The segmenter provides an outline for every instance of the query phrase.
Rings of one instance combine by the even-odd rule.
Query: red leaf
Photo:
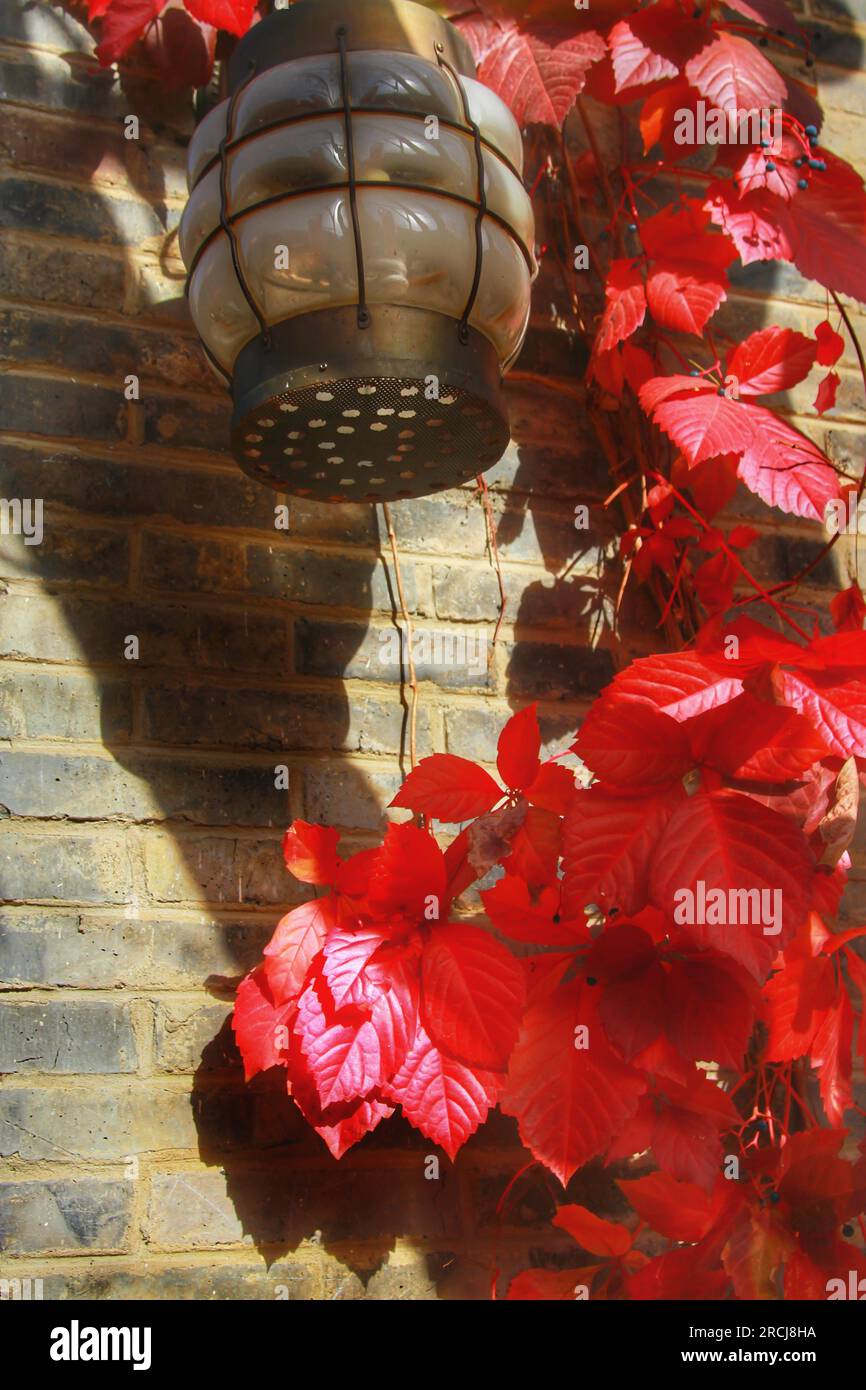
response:
[[[733,500],[738,486],[738,458],[734,454],[709,460],[690,468],[682,455],[678,455],[673,467],[671,477],[672,483],[682,491],[688,491],[698,509],[706,519],[711,519]]]
[[[815,356],[816,361],[820,366],[830,367],[834,366],[844,351],[844,340],[842,336],[833,330],[828,320],[824,320],[816,327],[814,335],[818,346]]]
[[[420,1027],[414,1047],[396,1075],[381,1088],[383,1096],[401,1105],[405,1117],[426,1136],[441,1146],[452,1160],[461,1146],[486,1119],[489,1108],[496,1103],[504,1078],[491,1072],[469,1067],[441,1053]]]
[[[722,1150],[718,1126],[711,1117],[693,1110],[674,1105],[662,1105],[657,1112],[653,1133],[652,1147],[657,1161],[673,1178],[698,1185],[708,1193],[712,1191],[718,1177],[722,1156]]]
[[[357,1009],[339,1010],[342,1021],[329,1020],[315,985],[310,985],[299,999],[296,1030],[323,1108],[345,1101],[354,1101],[366,1095],[383,1080],[382,1056],[376,1029],[367,1017]]]
[[[560,815],[530,805],[511,842],[511,851],[506,860],[507,872],[524,877],[532,891],[554,882],[561,853],[562,823]]]
[[[785,0],[726,0],[730,8],[769,29],[779,30],[796,37],[800,32],[796,17],[792,13]]]
[[[737,1298],[745,1300],[769,1300],[777,1297],[778,1276],[787,1258],[796,1246],[795,1238],[773,1213],[750,1206],[742,1212],[723,1253],[723,1266],[731,1277]]]
[[[622,346],[620,354],[625,378],[632,390],[637,394],[645,381],[655,374],[656,368],[653,358],[646,350],[635,345],[630,342],[625,342]]]
[[[481,894],[484,909],[496,929],[510,939],[541,945],[573,946],[586,938],[586,926],[582,916],[571,920],[559,920],[559,889],[547,888],[541,893],[537,906],[532,903],[528,885],[523,878],[507,872],[492,888]]]
[[[621,699],[649,704],[678,721],[688,720],[708,710],[728,703],[742,692],[743,686],[736,671],[725,672],[707,663],[696,652],[688,651],[636,659],[621,673],[617,675],[605,693],[614,694]]]
[[[605,286],[606,304],[596,341],[596,349],[601,352],[610,350],[619,342],[629,337],[643,322],[646,312],[646,293],[640,267],[631,260],[620,259],[611,261]]]
[[[782,1200],[790,1205],[790,1220],[794,1229],[804,1232],[828,1232],[841,1223],[862,1212],[866,1203],[866,1160],[860,1159],[855,1165],[837,1156],[846,1133],[840,1129],[829,1130],[820,1128],[789,1136],[781,1157],[782,1176],[777,1187]]]
[[[526,789],[526,797],[532,806],[556,815],[563,815],[570,804],[575,788],[574,773],[569,769],[552,761],[541,765],[534,779]]]
[[[757,189],[741,194],[735,185],[727,183],[713,183],[708,189],[706,206],[713,220],[732,240],[744,265],[772,259],[792,259],[792,249],[787,232],[781,224],[786,204],[785,200],[763,189]]]
[[[825,675],[815,672],[811,677],[802,672],[779,670],[774,677],[774,684],[779,698],[806,717],[825,740],[833,755],[846,759],[851,756],[866,757],[866,680],[854,680],[839,682],[832,672]]]
[[[378,852],[371,871],[368,895],[369,905],[375,913],[382,916],[397,914],[415,921],[440,920],[446,913],[445,891],[446,878],[444,857],[432,834],[409,823],[388,826],[382,847]],[[425,915],[431,907],[435,913],[434,917]]]
[[[653,1259],[628,1280],[629,1297],[638,1300],[718,1301],[724,1299],[730,1288],[730,1279],[724,1271],[708,1265],[706,1257],[699,1248],[686,1247],[673,1249]]]
[[[739,525],[732,528],[728,536],[728,545],[737,549],[744,549],[750,546],[760,538],[760,532],[753,527],[745,525]]]
[[[790,961],[767,981],[763,990],[763,1015],[768,1031],[766,1055],[770,1061],[790,1061],[806,1055],[810,1049],[816,1033],[831,1009],[837,994],[836,980],[831,962],[825,957],[805,957]]]
[[[673,376],[648,381],[640,392],[641,403],[651,412],[655,421],[679,447],[692,465],[714,456],[730,453],[742,454],[753,439],[753,425],[748,413],[749,407],[718,394],[716,386],[708,382],[683,376]],[[666,397],[654,406],[649,403],[657,398],[659,380],[663,383]]]
[[[676,77],[679,69],[661,54],[651,51],[636,34],[628,21],[622,21],[614,27],[609,35],[617,92],[629,87],[655,82],[666,77]]]
[[[661,428],[674,440],[692,465],[719,454],[742,454],[738,473],[747,486],[770,504],[795,515],[823,520],[828,502],[840,496],[839,480],[828,460],[813,442],[764,407],[728,399],[707,382],[680,376],[650,379],[640,391],[641,402]]]
[[[748,487],[770,505],[778,507],[787,513],[823,522],[828,504],[841,496],[840,481],[834,469],[818,447],[793,427],[763,407],[742,404],[739,408],[750,412],[755,435],[748,445],[739,466],[739,475]]]
[[[653,1042],[664,1029],[666,1016],[666,978],[652,939],[641,929],[629,922],[605,928],[587,955],[586,967],[588,978],[600,978],[603,984],[599,1012],[607,1037],[629,1062]]]
[[[641,1219],[652,1229],[671,1240],[681,1242],[696,1242],[702,1239],[717,1219],[721,1205],[717,1190],[711,1195],[695,1184],[678,1181],[665,1172],[656,1172],[635,1180],[617,1180],[617,1184]]]
[[[287,1021],[292,1011],[292,1004],[276,1005],[265,978],[263,970],[259,968],[248,975],[238,988],[232,1021],[232,1025],[243,1060],[245,1077],[247,1082],[258,1073],[285,1062]]]
[[[806,377],[811,369],[815,355],[815,344],[812,340],[794,330],[772,326],[752,334],[736,347],[729,357],[726,375],[736,375],[740,397],[758,396],[788,389]]]
[[[703,24],[687,16],[675,0],[660,0],[650,7],[631,13],[611,30],[608,40],[611,49],[613,68],[617,79],[616,90],[678,77],[685,62],[702,48],[706,41],[707,31]]]
[[[710,712],[691,722],[688,731],[695,760],[715,768],[731,779],[765,782],[793,780],[828,753],[828,745],[809,721],[784,706],[770,704],[745,692],[726,706]]]
[[[616,786],[638,787],[669,784],[680,779],[691,764],[688,738],[678,721],[647,704],[618,699],[613,693],[598,698],[581,725],[573,749],[597,777]]]
[[[172,92],[205,86],[211,79],[215,55],[217,32],[210,26],[201,24],[180,6],[180,0],[171,0],[154,23],[149,26],[142,37],[139,52],[136,56],[166,91]]]
[[[737,257],[727,238],[714,231],[709,214],[698,199],[684,198],[677,208],[669,206],[642,221],[640,229],[641,242],[650,259],[672,259],[688,261],[695,266],[701,265],[709,273],[721,274]]]
[[[701,335],[706,324],[726,298],[727,276],[721,271],[713,272],[704,265],[677,258],[676,260],[656,260],[647,278],[646,295],[649,309],[659,326],[673,331]]]
[[[568,1204],[558,1208],[551,1224],[566,1231],[583,1249],[592,1254],[608,1257],[623,1256],[632,1246],[631,1232],[624,1226],[602,1219],[586,1208],[577,1204]]]
[[[654,904],[673,915],[675,920],[697,944],[714,948],[739,961],[760,981],[767,975],[774,956],[794,934],[808,911],[814,861],[804,835],[794,824],[745,795],[725,790],[710,792],[701,790],[680,804],[666,826],[652,866],[651,891]]]
[[[820,381],[814,403],[814,408],[818,414],[822,415],[835,406],[837,393],[840,382],[840,378],[836,372],[831,371]]]
[[[537,122],[560,127],[585,84],[589,69],[606,55],[606,45],[601,35],[592,31],[575,34],[571,23],[568,27],[539,24],[529,20],[496,22],[474,13],[460,20],[458,26],[472,47],[478,63],[478,78],[501,96],[509,104],[520,125]]]
[[[772,664],[805,664],[808,650],[763,624],[748,618],[742,618],[732,622],[726,620],[722,628],[718,623],[707,626],[698,632],[697,647],[701,657],[712,670],[722,671],[731,670],[744,678],[759,672],[765,677]],[[727,639],[731,636],[737,636],[737,652],[732,651]],[[820,667],[826,664],[820,657],[815,657],[810,664]],[[722,642],[721,632],[726,640]]]
[[[684,960],[672,960],[668,977],[665,1017],[668,1037],[681,1055],[691,1061],[712,1060],[736,1070],[741,1069],[755,1018],[756,990],[749,977],[724,959],[692,958]]]
[[[509,719],[500,733],[497,750],[497,769],[504,784],[508,789],[521,790],[529,786],[538,772],[541,740],[537,716],[537,705],[533,703]]]
[[[422,954],[422,1013],[424,1025],[434,1044],[468,1064],[492,1070],[504,1070],[517,1036],[524,995],[524,977],[518,964],[508,951],[487,933],[475,927],[451,923],[433,930]]]
[[[333,885],[340,862],[337,857],[338,831],[332,828],[295,820],[285,833],[282,844],[283,854],[286,865],[295,878],[301,881],[318,885]]]
[[[641,109],[639,121],[645,155],[649,153],[658,143],[670,158],[681,157],[697,148],[697,142],[681,143],[675,139],[675,129],[681,110],[690,110],[694,113],[697,96],[696,91],[683,79],[668,83],[648,96]]]
[[[613,796],[597,788],[576,792],[571,810],[565,820],[563,835],[563,912],[569,916],[579,916],[589,903],[617,908],[628,914],[639,911],[648,901],[648,879],[653,856],[666,826],[685,792],[681,789],[633,799]]]
[[[273,998],[280,1003],[287,1003],[294,999],[303,989],[311,962],[321,949],[328,929],[336,922],[332,899],[324,898],[307,902],[292,910],[280,920],[270,941],[265,948],[263,969]]]
[[[812,1066],[819,1072],[819,1088],[828,1122],[837,1127],[843,1124],[845,1111],[852,1105],[852,1066],[853,1014],[848,991],[842,988],[835,1006],[830,1010],[818,1029],[810,1049]]]
[[[708,104],[724,111],[737,113],[784,106],[787,88],[776,69],[750,41],[724,31],[715,31],[714,39],[686,64],[685,75],[690,84],[707,100]]]
[[[715,223],[731,236],[745,265],[757,260],[784,259],[793,262],[801,273],[822,285],[866,303],[866,195],[861,177],[849,166],[827,152],[821,152],[827,170],[816,171],[807,188],[788,200],[760,188],[741,195],[728,184],[714,184],[709,188],[707,206]]]
[[[238,36],[244,35],[250,27],[255,9],[255,0],[184,0],[185,6],[197,20]]]
[[[390,806],[406,808],[446,822],[459,822],[469,820],[490,810],[503,795],[502,790],[486,771],[467,759],[451,754],[434,754],[420,760],[410,773]]]
[[[846,630],[859,631],[863,630],[863,620],[866,615],[866,601],[858,584],[855,580],[848,588],[835,595],[830,604],[830,608],[835,628],[842,631]]]
[[[335,1005],[338,1009],[348,1004],[372,1006],[382,992],[382,986],[369,977],[365,969],[372,956],[387,939],[381,931],[358,924],[357,928],[338,927],[332,930],[324,947],[323,973],[330,989]]]
[[[783,129],[781,137],[772,139],[771,151],[755,146],[747,149],[733,176],[739,190],[745,192],[757,189],[765,189],[787,201],[796,196],[802,168],[796,163],[802,153],[801,143],[789,130]]]
[[[565,1184],[578,1167],[603,1150],[636,1108],[647,1082],[635,1071],[623,1063],[609,1047],[595,1015],[594,991],[578,980],[552,989],[552,977],[548,977],[525,1011],[521,1033],[511,1059],[505,1091],[500,1104],[504,1113],[517,1117],[522,1141]],[[578,1024],[589,1028],[589,1048],[581,1049],[575,1045]]]
[[[383,991],[376,1000],[371,1015],[371,1020],[379,1039],[383,1076],[392,1076],[402,1065],[416,1043],[420,1028],[420,974],[416,942],[407,947],[384,948],[369,970],[383,986]]]
[[[121,59],[165,8],[167,0],[111,0],[110,6],[105,10],[101,23],[101,39],[96,51],[101,65],[106,66]]]
[[[376,1099],[361,1099],[347,1115],[328,1124],[311,1122],[316,1131],[324,1141],[335,1159],[341,1158],[345,1152],[367,1134],[377,1127],[382,1120],[390,1117],[394,1112],[394,1108]]]
[[[580,1286],[589,1287],[600,1266],[594,1265],[588,1267],[552,1270],[548,1269],[528,1269],[520,1272],[511,1282],[506,1296],[508,1300],[531,1301],[573,1301],[576,1297],[576,1291]]]

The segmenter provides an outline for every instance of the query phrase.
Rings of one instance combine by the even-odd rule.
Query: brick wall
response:
[[[228,404],[206,369],[186,312],[175,231],[183,200],[188,113],[131,73],[122,85],[95,66],[86,34],[60,9],[5,1],[0,8],[0,79],[3,91],[0,290],[2,496],[45,499],[43,544],[1,537],[0,702],[3,909],[0,927],[0,1180],[0,1274],[43,1277],[46,1297],[381,1298],[486,1297],[493,1260],[508,1271],[542,1248],[555,1260],[559,1241],[546,1225],[553,1199],[538,1181],[498,1229],[495,1202],[524,1159],[511,1124],[496,1116],[436,1182],[423,1178],[428,1143],[395,1118],[337,1165],[265,1078],[244,1088],[227,1026],[232,982],[256,961],[279,913],[300,898],[278,855],[281,830],[293,815],[336,823],[356,844],[380,828],[407,761],[406,691],[380,659],[380,634],[394,630],[396,581],[381,517],[370,507],[323,507],[281,498],[242,477],[226,452]],[[652,619],[638,608],[616,636],[610,620],[618,579],[609,532],[596,509],[589,540],[569,524],[576,500],[598,504],[610,486],[581,405],[579,349],[556,325],[562,294],[543,274],[530,339],[510,394],[515,442],[489,477],[509,604],[490,672],[423,667],[417,745],[490,761],[507,712],[537,697],[548,747],[562,747],[592,697],[624,661],[653,644]],[[471,488],[393,507],[408,605],[418,628],[491,634],[500,606],[479,498]],[[820,0],[831,146],[856,159],[866,85],[860,66],[866,15]],[[823,299],[787,268],[744,272],[725,312],[727,331],[738,335],[768,320],[767,287],[774,321],[810,326],[823,317]],[[742,512],[760,526],[759,574],[793,574],[818,548],[816,529],[787,520],[741,497]],[[863,399],[853,360],[845,363],[838,411],[816,433],[835,458],[862,461]],[[575,1198],[615,1211],[610,1185],[593,1171],[578,1179]],[[850,560],[839,551],[811,580],[833,589]],[[124,140],[122,116],[140,114],[141,139]],[[274,528],[274,503],[289,500],[290,530]],[[141,401],[124,401],[127,374],[140,376]],[[289,768],[289,791],[275,791],[275,766]],[[795,416],[809,405],[796,391],[788,403]],[[138,637],[138,659],[124,656],[129,636]]]

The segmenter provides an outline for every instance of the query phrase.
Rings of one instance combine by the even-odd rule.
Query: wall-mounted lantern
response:
[[[192,315],[212,365],[232,388],[232,449],[246,473],[277,488],[316,499],[380,501],[422,495],[460,484],[499,460],[510,438],[500,379],[519,351],[528,322],[531,281],[535,274],[533,209],[522,183],[522,140],[516,121],[499,98],[476,80],[470,50],[458,31],[434,12],[409,0],[302,0],[258,23],[235,49],[229,68],[229,97],[203,118],[189,146],[189,199],[179,231]]]

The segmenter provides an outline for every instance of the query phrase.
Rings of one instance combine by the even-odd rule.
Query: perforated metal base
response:
[[[244,348],[236,367],[232,442],[234,455],[247,474],[280,490],[324,501],[380,501],[417,497],[458,485],[495,464],[507,447],[509,436],[495,351],[487,339],[471,331],[467,344],[459,342],[457,321],[425,311],[372,307],[370,328],[358,330],[356,309],[329,310],[276,326],[269,346],[262,338]]]

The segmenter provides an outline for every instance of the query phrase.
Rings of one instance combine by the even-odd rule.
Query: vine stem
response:
[[[587,246],[590,264],[603,286],[605,282],[605,273],[594,248],[585,231],[582,219],[580,190],[568,149],[563,128],[560,140],[560,155],[565,173],[571,207],[571,214],[575,229],[582,244]]]
[[[585,392],[582,388],[573,386],[565,382],[532,371],[515,369],[510,371],[507,378],[509,382],[520,382],[558,393],[582,403],[585,398]]]
[[[611,219],[613,232],[620,258],[625,255],[625,248],[615,200],[600,148],[583,100],[579,96],[576,101],[576,106],[593,153],[593,157],[601,182]]]
[[[499,591],[500,605],[491,645],[488,667],[491,665],[501,627],[506,613],[507,599],[497,542],[496,527],[489,491],[485,478],[480,473],[476,479],[480,491],[485,519],[488,545],[495,568]]]
[[[406,630],[409,683],[411,694],[409,728],[409,745],[411,770],[415,769],[417,762],[417,723],[418,685],[413,652],[413,625],[406,602],[398,551],[397,540],[390,508],[387,502],[383,502],[382,507],[390,544],[401,611]]]

